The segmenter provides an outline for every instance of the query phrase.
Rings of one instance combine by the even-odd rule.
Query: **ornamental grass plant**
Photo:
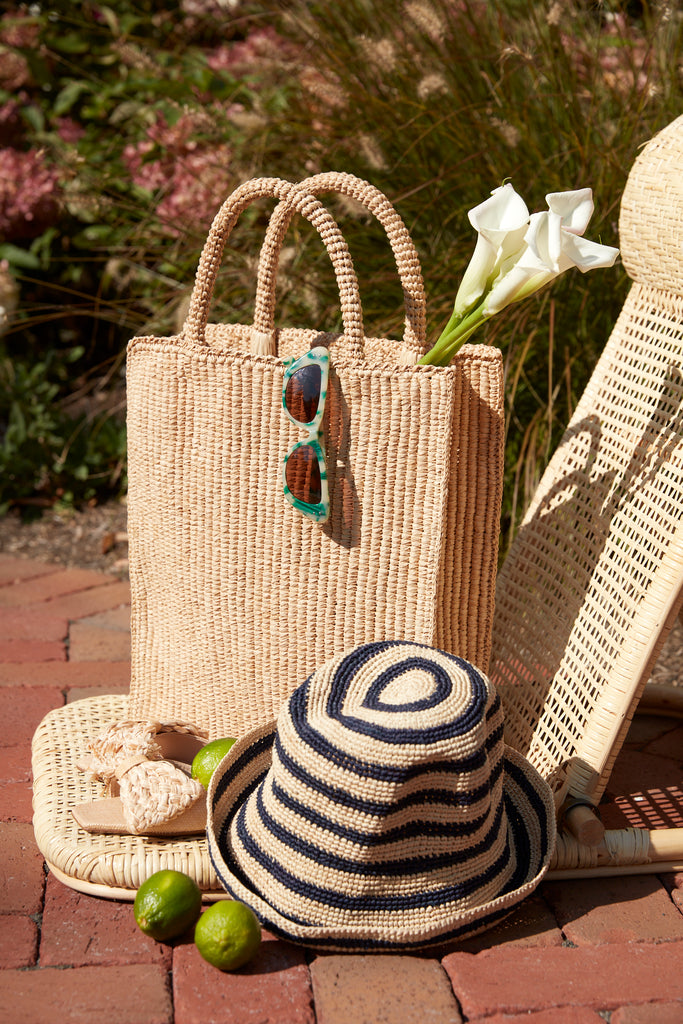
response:
[[[110,430],[121,431],[124,344],[135,333],[171,333],[181,326],[202,241],[217,206],[242,180],[261,174],[297,179],[322,170],[343,170],[370,180],[390,197],[407,223],[420,255],[427,289],[430,339],[434,341],[448,319],[475,240],[466,213],[508,180],[538,209],[547,193],[590,187],[596,202],[590,237],[618,247],[618,211],[625,180],[641,145],[683,110],[683,14],[675,3],[496,0],[347,0],[343,4],[302,0],[176,0],[162,6],[146,0],[75,4],[58,2],[9,8],[0,24],[0,304],[8,310],[0,354],[0,504],[94,499],[125,489],[125,469]],[[510,536],[610,332],[629,285],[620,264],[597,275],[569,274],[493,320],[472,341],[500,346],[505,355],[507,438],[503,532]],[[296,222],[282,256],[277,322],[338,329],[338,303],[328,259],[307,224]],[[332,200],[357,266],[368,334],[400,333],[403,307],[391,257],[380,227],[346,199]],[[265,204],[242,218],[220,275],[213,316],[245,323],[253,297],[255,263],[269,210]],[[28,432],[33,411],[14,383],[19,365],[44,367],[45,393],[60,410],[62,427],[44,440],[40,474],[26,473],[21,421]],[[109,456],[98,450],[98,423],[107,423]],[[94,450],[82,452],[75,439],[93,435]]]

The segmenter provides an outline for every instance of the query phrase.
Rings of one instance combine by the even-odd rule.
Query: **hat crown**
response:
[[[358,822],[356,842],[362,847],[364,834],[374,847],[383,831],[406,825],[415,820],[421,823],[412,843],[424,849],[424,828],[460,821],[462,836],[467,821],[476,829],[500,798],[500,769],[503,750],[503,716],[499,698],[489,681],[471,665],[451,655],[389,642],[364,646],[322,667],[292,694],[279,723],[271,777],[272,790],[281,801],[287,793],[297,792],[302,816],[307,810]]]

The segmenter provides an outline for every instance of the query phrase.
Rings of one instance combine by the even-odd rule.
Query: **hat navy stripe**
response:
[[[510,906],[505,906],[475,920],[450,928],[446,928],[426,941],[422,939],[414,945],[422,947],[444,944],[491,926],[507,916],[514,908]],[[501,896],[514,891],[533,879],[538,873],[545,857],[538,864],[532,863],[522,851],[524,841],[518,845],[517,865],[513,876],[501,892]],[[316,936],[313,943],[317,949],[358,949],[359,937],[331,937],[327,943],[322,936]],[[362,941],[363,948],[379,950],[411,949],[411,943],[403,939],[395,940],[364,937]],[[230,884],[230,875],[226,878],[224,874],[225,862],[217,863],[210,843],[209,850],[212,863],[228,892],[236,899],[245,899],[245,894]],[[291,940],[292,934],[279,926],[276,920],[263,921],[272,933]],[[245,876],[237,864],[233,861],[231,868],[233,874],[249,891],[253,884]],[[521,820],[513,801],[506,797],[506,814],[513,816],[517,824]],[[297,916],[289,916],[288,921],[294,924],[309,926],[316,923]],[[518,827],[515,831],[517,840],[522,836],[526,839],[526,830]],[[516,767],[507,762],[507,766],[513,768],[513,774],[517,777]],[[299,937],[298,941],[306,942],[305,937]],[[548,817],[543,806],[543,818]]]
[[[423,658],[413,657],[391,665],[381,673],[369,687],[361,706],[373,710],[388,710],[392,712],[421,711],[435,706],[452,694],[453,682],[443,668],[433,661],[429,661]],[[436,680],[437,685],[432,693],[424,698],[401,704],[385,704],[381,699],[382,694],[389,684],[413,668],[425,668]]]
[[[374,764],[368,761],[360,762],[336,746],[320,732],[314,728],[300,715],[290,720],[297,734],[298,738],[317,754],[321,755],[332,763],[363,778],[372,778],[384,782],[394,782],[422,775],[424,770],[420,764],[398,766]],[[495,729],[487,733],[485,740],[472,754],[459,760],[446,760],[430,762],[430,769],[441,771],[471,771],[482,766],[485,762],[488,751],[498,745],[503,735],[503,721]],[[497,695],[486,715],[486,720],[496,717],[501,709],[501,698]],[[277,751],[283,750],[279,734],[275,741]],[[293,699],[289,699],[292,708]]]
[[[337,908],[361,912],[420,908],[447,904],[466,897],[498,876],[511,859],[508,830],[504,849],[494,862],[485,870],[462,881],[443,887],[409,894],[404,892],[385,895],[373,893],[365,895],[351,894],[321,886],[294,875],[251,839],[244,822],[246,808],[243,803],[236,816],[236,827],[239,838],[245,851],[285,888],[300,897]],[[354,873],[368,874],[372,865],[354,864]],[[424,866],[431,867],[430,858],[420,858]],[[301,840],[296,838],[296,848],[301,848]],[[454,858],[452,853],[448,861],[453,862]],[[393,874],[383,870],[381,874]],[[268,897],[258,894],[268,901]]]
[[[232,815],[227,815],[218,833],[218,841],[220,846],[223,850],[227,849],[228,843],[228,834],[232,820]],[[265,770],[249,783],[245,785],[242,791],[245,800],[249,796],[259,787],[267,773],[267,769],[263,769]]]
[[[541,852],[542,858],[544,861],[548,853],[549,841],[548,843],[549,830],[548,826],[549,820],[546,806],[535,787],[519,766],[510,759],[506,759],[505,767],[507,772],[517,785],[532,808],[540,824],[541,842]],[[523,827],[519,830],[527,837],[527,829]]]
[[[447,943],[459,938],[489,927],[510,914],[514,907],[506,906],[454,928],[447,928],[425,941],[414,942],[415,947],[435,946]],[[321,936],[307,942],[306,938],[297,936],[295,941],[314,945],[316,949],[357,949],[359,945],[359,937],[332,937],[327,941]],[[363,948],[381,950],[411,949],[413,944],[404,940],[395,940],[364,937],[362,941]],[[229,893],[235,899],[248,901],[248,897],[232,884],[230,877],[224,877],[224,864],[217,862],[209,845],[210,858],[218,876]],[[267,919],[263,922],[271,933],[290,941],[293,937],[290,931],[284,929],[274,920]],[[251,884],[237,865],[232,864],[232,873],[247,890],[251,890]],[[292,915],[287,918],[288,923],[309,927],[315,923],[296,915]],[[528,880],[524,878],[522,884]]]
[[[481,720],[489,693],[488,688],[480,673],[471,665],[453,655],[442,653],[467,674],[471,685],[471,699],[459,716],[435,726],[411,729],[393,728],[344,714],[343,707],[347,691],[359,668],[376,655],[378,645],[370,644],[353,651],[342,660],[331,680],[326,710],[330,718],[342,722],[348,729],[388,743],[403,744],[413,742],[423,745],[465,735],[471,731],[473,724]],[[307,683],[294,692],[289,704],[292,718],[305,721],[308,701],[308,692],[312,677],[308,677]],[[406,658],[402,664],[412,663],[434,673],[437,668],[443,673],[443,668],[433,661],[425,658]]]
[[[372,873],[373,865],[364,860],[341,856],[305,840],[299,835],[295,835],[272,816],[265,806],[263,800],[263,787],[259,787],[256,797],[256,804],[262,824],[279,841],[317,864],[350,874],[363,874]],[[446,852],[373,862],[376,874],[391,876],[402,875],[407,876],[436,870],[457,862],[458,852],[451,850]],[[500,829],[503,811],[502,801],[494,813],[490,827],[479,841],[470,845],[465,852],[468,858],[474,858],[492,843]],[[245,848],[253,851],[252,841],[243,816],[238,816],[237,832]],[[386,840],[381,833],[370,841],[365,837],[364,848],[370,848]]]
[[[363,937],[362,944],[364,949],[381,950],[391,950],[434,947],[451,942],[463,936],[467,936],[491,926],[511,913],[513,907],[504,907],[489,914],[479,917],[472,921],[454,928],[448,928],[427,940],[421,940],[413,944],[404,940],[377,939],[370,937]],[[358,938],[344,937],[335,937],[327,941],[323,938],[316,939],[314,943],[316,949],[324,950],[329,949],[358,949],[359,943]],[[269,922],[268,930],[283,937],[292,938]]]
[[[511,892],[519,888],[524,882],[531,859],[531,850],[528,837],[521,814],[511,797],[506,793],[504,797],[505,809],[509,824],[515,836],[517,860],[515,870],[503,892]]]
[[[349,807],[367,814],[379,814],[384,812],[388,805],[383,801],[362,800],[346,790],[311,774],[286,751],[279,734],[275,739],[275,750],[280,760],[288,772],[314,792],[319,793],[343,807]],[[312,748],[328,761],[341,767],[359,778],[370,778],[382,782],[408,782],[425,775],[424,765],[396,766],[354,762],[348,763],[348,755],[329,744],[323,744],[323,749]],[[503,736],[503,723],[489,734],[485,741],[472,756],[458,761],[434,761],[429,764],[429,775],[463,775],[483,767],[491,749],[496,750]],[[423,790],[396,800],[391,800],[387,803],[398,811],[431,798],[433,803],[465,806],[479,802],[490,786],[487,782],[462,793],[452,790],[431,790],[429,797]]]
[[[459,837],[478,830],[485,820],[487,814],[482,814],[467,822],[452,822],[434,821],[427,817],[415,820],[388,830],[379,838],[374,835],[342,824],[339,820],[325,816],[311,807],[306,806],[289,794],[273,779],[272,792],[279,802],[288,810],[299,815],[312,824],[338,837],[356,843],[369,845],[425,835],[440,837]],[[432,791],[422,791],[415,794],[411,801],[425,808],[426,815],[432,803],[442,807],[445,801],[437,800]],[[385,813],[389,808],[392,812],[402,809],[400,802],[392,801],[378,806],[378,813]],[[503,770],[500,763],[491,774],[491,786],[494,785]],[[488,785],[480,788],[488,790]],[[453,794],[446,793],[450,798]]]
[[[225,792],[231,784],[251,762],[272,746],[275,734],[271,731],[248,746],[236,760],[230,764],[218,781],[213,798],[212,807],[214,811]]]
[[[434,947],[445,944],[492,926],[510,914],[515,907],[505,906],[490,913],[453,928],[447,928],[426,940],[422,939],[411,942],[405,939],[391,940],[363,936],[361,941],[363,949],[381,951],[404,950],[414,948]],[[311,940],[297,936],[294,940],[307,945],[311,945],[320,950],[357,950],[359,946],[359,937],[333,937],[326,940],[322,936]],[[226,889],[233,898],[245,900],[245,895],[221,875],[221,865],[217,865],[211,854],[212,862]],[[293,937],[290,931],[285,930],[274,920],[263,921],[270,932],[284,939],[292,941]],[[287,919],[289,923],[310,927],[311,922],[296,916],[292,916]],[[233,866],[233,873],[244,886],[245,879],[237,868]]]
[[[230,859],[229,851],[219,840],[217,854],[214,856],[214,849],[211,833],[208,837],[208,850],[210,859],[218,877],[226,891],[235,899],[249,904],[249,897],[233,884],[232,879],[236,879],[247,891],[247,893],[255,892],[263,898],[263,894],[251,882],[242,869],[238,862]],[[272,921],[261,913],[257,914],[263,923],[274,933],[291,939],[291,935],[285,932]],[[289,913],[288,922],[307,927],[315,924],[315,922],[297,915]],[[256,913],[256,908],[252,908]]]
[[[419,835],[449,836],[458,837],[478,830],[487,815],[482,815],[470,822],[449,824],[417,820],[379,834],[368,834],[344,826],[319,814],[290,797],[274,782],[273,793],[283,805],[306,818],[312,823],[340,837],[369,847]],[[262,799],[262,790],[258,789],[257,804],[262,820],[280,841],[293,845],[298,851],[320,863],[353,873],[356,869],[355,862],[325,854],[321,857],[319,848],[303,842],[277,823],[265,809]],[[510,883],[512,890],[522,884],[525,864],[529,862],[530,853],[526,829],[513,801],[505,794],[505,810],[518,838],[518,861],[515,879]],[[529,787],[525,776],[514,763],[506,760],[505,768],[533,804],[538,798],[534,789]],[[266,773],[265,768],[262,773],[242,790],[244,802],[263,780]],[[228,816],[219,834],[219,843],[224,849],[231,820]],[[244,847],[252,847],[247,835],[238,829]],[[475,856],[483,842],[467,849],[469,856]],[[539,801],[538,811],[542,821],[545,816],[545,806]],[[499,823],[500,811],[491,830],[495,830]],[[503,768],[500,762],[495,773],[497,778]],[[405,862],[397,861],[392,863],[405,864],[418,859],[410,858]],[[542,854],[544,859],[547,845],[544,841]],[[386,875],[396,873],[392,871],[383,871]],[[521,880],[516,877],[521,871]],[[454,859],[452,853],[447,860]],[[431,864],[434,859],[426,858]],[[265,738],[271,741],[272,735]]]

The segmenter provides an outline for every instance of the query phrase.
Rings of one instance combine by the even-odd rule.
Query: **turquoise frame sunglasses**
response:
[[[330,508],[325,453],[322,442],[322,426],[329,375],[329,354],[325,347],[315,347],[300,357],[285,360],[285,372],[283,381],[282,400],[283,409],[289,420],[298,427],[307,431],[308,436],[294,445],[283,460],[283,483],[285,498],[305,516],[319,523],[328,520]]]

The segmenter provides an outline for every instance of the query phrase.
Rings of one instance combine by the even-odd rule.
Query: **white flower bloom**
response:
[[[594,206],[591,188],[577,190],[545,195],[548,206],[548,251],[555,263],[559,262],[562,245],[562,238],[563,232],[583,236],[594,210]]]
[[[587,226],[593,211],[592,191],[588,188],[571,192],[553,193],[546,196],[549,210],[532,215],[524,239],[524,244],[519,253],[504,263],[485,300],[484,314],[488,317],[498,312],[510,303],[525,298],[571,267],[576,267],[583,273],[595,268],[613,266],[619,250],[581,237]]]
[[[475,250],[461,282],[455,301],[455,312],[464,315],[484,293],[492,280],[498,276],[501,265],[523,246],[525,233],[529,222],[529,211],[523,200],[509,183],[494,190],[489,198],[470,211],[468,215],[470,222],[478,234]]]
[[[591,188],[547,194],[548,210],[530,216],[526,205],[509,183],[493,191],[489,198],[469,212],[469,218],[478,235],[475,250],[458,291],[452,315],[432,349],[419,360],[421,364],[447,365],[462,345],[485,321],[511,303],[524,299],[570,268],[575,266],[583,273],[598,267],[610,267],[615,263],[619,250],[582,238],[594,210]]]

